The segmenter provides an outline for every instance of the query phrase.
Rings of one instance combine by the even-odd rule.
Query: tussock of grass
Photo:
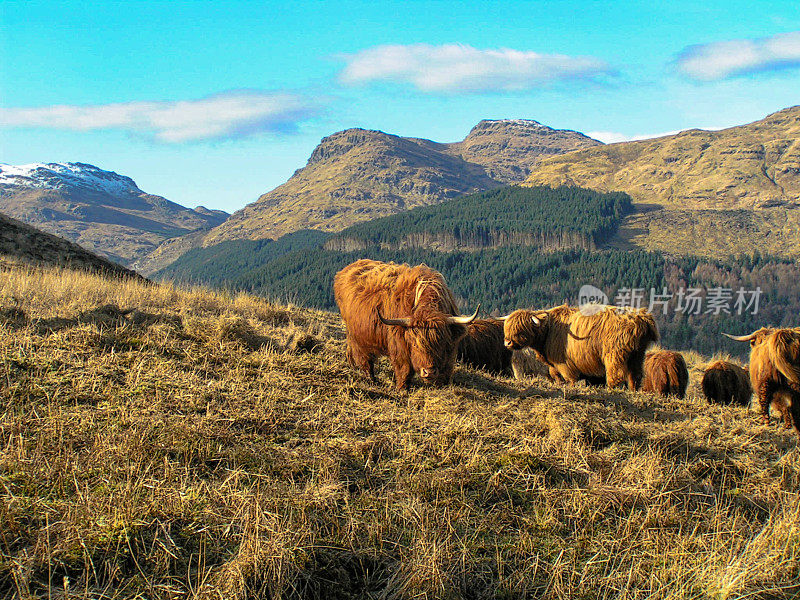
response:
[[[346,364],[342,329],[336,315],[281,306],[243,295],[232,297],[206,290],[108,280],[68,271],[11,269],[0,273],[0,390],[0,593],[3,597],[144,598],[369,598],[684,598],[795,597],[800,583],[800,459],[793,434],[763,424],[744,408],[711,406],[694,394],[682,400],[580,386],[555,386],[539,378],[518,382],[460,368],[451,387],[414,389],[406,398],[394,394],[386,367],[381,384],[371,385]]]

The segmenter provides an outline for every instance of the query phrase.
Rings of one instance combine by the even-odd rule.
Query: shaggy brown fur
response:
[[[532,348],[539,359],[550,367],[550,376],[557,381],[574,382],[581,378],[596,378],[605,377],[608,387],[614,388],[625,382],[632,391],[638,389],[642,379],[644,358],[647,347],[659,338],[657,327],[651,314],[643,310],[621,310],[611,306],[597,307],[595,314],[584,314],[576,308],[564,305],[544,311],[518,310],[505,317],[505,345],[513,350],[528,347]]]
[[[335,299],[347,328],[347,352],[350,363],[361,369],[374,381],[374,360],[380,356],[388,356],[393,366],[396,385],[399,390],[406,389],[416,371],[426,383],[444,385],[451,381],[459,341],[467,334],[465,325],[450,323],[448,318],[458,314],[455,301],[441,274],[425,265],[411,266],[363,259],[349,265],[337,273],[334,280]],[[385,318],[409,318],[409,326],[388,326],[381,322],[378,312]]]
[[[472,367],[488,371],[497,374],[509,374],[511,369],[512,351],[504,346],[503,322],[496,319],[477,319],[467,326],[467,335],[460,341],[457,357],[459,361]]]
[[[644,362],[644,377],[642,385],[643,391],[666,396],[673,395],[681,398],[685,397],[689,379],[689,375],[685,360],[679,352],[661,350],[647,353]]]
[[[763,422],[768,424],[770,406],[774,407],[782,414],[785,428],[790,429],[793,424],[800,437],[800,328],[762,328],[740,341],[749,341],[751,345],[750,364],[749,370],[752,388],[758,400]]]
[[[744,406],[749,404],[752,394],[749,377],[746,370],[732,363],[724,361],[715,361],[705,367],[701,383],[702,390],[709,402],[724,404],[738,404]]]

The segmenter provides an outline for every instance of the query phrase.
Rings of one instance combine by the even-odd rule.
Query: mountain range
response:
[[[275,239],[287,233],[308,228],[326,231],[337,231],[353,224],[423,206],[435,204],[459,195],[496,188],[509,183],[522,182],[542,157],[600,145],[598,141],[574,131],[552,129],[530,119],[481,120],[463,140],[453,143],[438,143],[431,140],[399,136],[371,130],[349,129],[325,137],[312,153],[306,166],[296,171],[288,181],[232,215],[230,219],[204,237],[203,246],[233,239]]]
[[[671,255],[695,255],[718,258],[758,251],[787,258],[800,255],[800,106],[776,112],[756,122],[717,131],[690,130],[658,138],[605,145],[576,131],[554,129],[528,119],[481,120],[461,142],[443,143],[363,129],[349,129],[324,137],[307,161],[289,180],[232,215],[202,208],[189,209],[141,190],[130,178],[83,163],[52,163],[18,166],[0,165],[0,211],[76,242],[99,254],[148,274],[159,271],[193,248],[208,248],[238,240],[276,240],[289,233],[308,229],[335,233],[353,225],[476,192],[492,190],[510,184],[582,187],[599,191],[622,191],[632,196],[633,210],[622,220],[616,234],[603,242],[605,248],[654,250]]]
[[[223,222],[229,215],[223,211],[201,208],[189,209],[159,196],[142,192],[131,178],[87,164],[76,163],[39,163],[17,166],[0,164],[0,212],[77,243],[90,250],[121,264],[134,267],[166,239],[213,227]]]

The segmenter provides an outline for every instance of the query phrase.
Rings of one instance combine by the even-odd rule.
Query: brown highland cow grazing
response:
[[[666,396],[673,395],[684,399],[688,387],[689,375],[685,360],[679,352],[661,350],[646,353],[644,364],[644,377],[642,385],[643,391]]]
[[[511,371],[512,351],[505,347],[504,342],[503,321],[495,319],[477,319],[467,326],[467,335],[460,341],[457,357],[459,361],[474,368],[485,370],[495,374],[507,374]]]
[[[544,311],[518,310],[505,317],[505,345],[513,350],[529,347],[533,349],[540,360],[548,365],[553,380],[573,383],[581,378],[598,378],[605,377],[608,387],[614,388],[625,382],[631,390],[639,389],[642,377],[645,352],[650,344],[657,341],[659,336],[656,324],[651,314],[644,310],[622,309],[612,306],[583,307],[581,310],[564,305]]]
[[[361,369],[374,381],[374,362],[378,356],[388,356],[393,366],[396,385],[399,390],[406,389],[415,372],[426,382],[441,385],[451,382],[458,344],[466,334],[466,326],[476,318],[477,310],[471,317],[459,316],[455,301],[441,274],[425,265],[411,266],[363,259],[349,265],[337,273],[334,280],[334,296],[347,329],[347,353],[350,363]]]
[[[705,367],[701,383],[702,390],[708,401],[725,405],[734,404],[745,406],[749,404],[752,394],[749,377],[746,370],[732,363],[724,361],[715,361]]]
[[[792,424],[800,437],[800,328],[763,328],[745,336],[737,336],[725,335],[737,341],[748,341],[751,347],[749,371],[752,388],[758,400],[763,422],[768,424],[770,406],[774,407],[782,414],[785,428],[791,428]]]

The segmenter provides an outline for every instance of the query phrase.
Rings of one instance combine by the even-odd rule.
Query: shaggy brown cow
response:
[[[673,395],[681,398],[685,397],[689,379],[689,375],[685,360],[681,354],[673,351],[660,350],[646,353],[644,364],[644,377],[642,385],[643,391],[666,396]]]
[[[334,296],[347,329],[347,353],[350,363],[361,369],[374,381],[374,362],[378,356],[388,356],[394,369],[395,380],[398,390],[405,390],[416,371],[425,383],[446,384],[451,381],[457,348],[460,341],[466,334],[466,326],[476,318],[477,311],[471,316],[459,316],[455,301],[441,274],[425,265],[412,266],[362,259],[349,265],[337,273],[334,280]]]
[[[477,319],[467,326],[467,334],[460,342],[457,356],[459,361],[474,368],[485,370],[497,374],[508,374],[511,368],[512,352],[504,346],[503,322],[496,319]]]
[[[584,307],[580,310],[565,305],[543,311],[518,310],[505,317],[505,345],[513,350],[528,347],[532,348],[540,360],[548,365],[551,377],[557,381],[562,380],[573,383],[581,378],[596,378],[605,377],[608,387],[616,387],[625,382],[631,390],[639,389],[642,377],[644,357],[647,347],[658,340],[658,330],[652,315],[645,310],[621,309],[611,306]]]
[[[774,407],[782,414],[785,428],[791,428],[792,424],[800,437],[800,328],[762,328],[746,336],[725,335],[737,341],[748,341],[751,346],[749,373],[752,388],[758,400],[763,422],[768,424],[770,406]]]
[[[705,367],[701,383],[702,390],[708,401],[723,404],[738,404],[744,406],[749,405],[752,394],[749,377],[746,370],[732,363],[724,361],[715,361]]]

